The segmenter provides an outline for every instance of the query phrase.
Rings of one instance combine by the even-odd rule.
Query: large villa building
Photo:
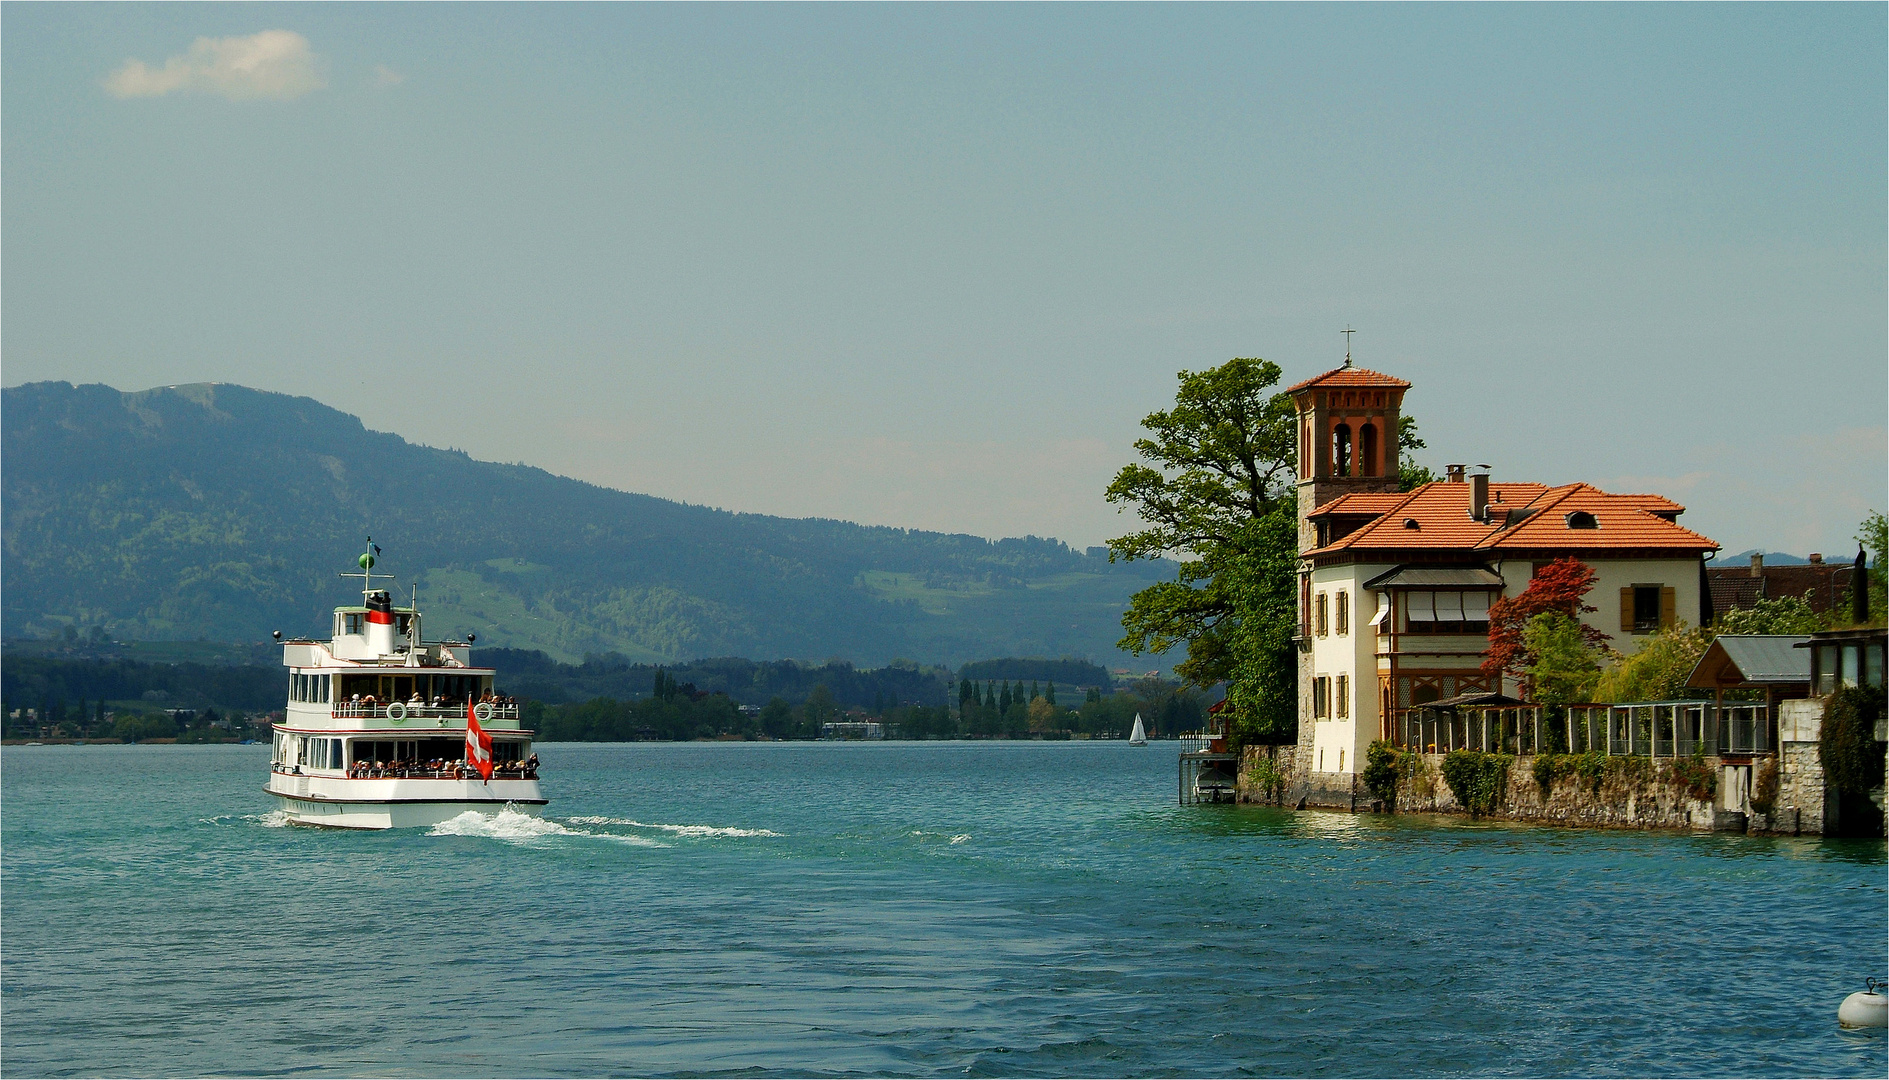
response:
[[[1704,561],[1719,545],[1676,523],[1684,507],[1656,494],[1610,494],[1586,484],[1499,483],[1450,465],[1447,479],[1400,494],[1397,449],[1401,401],[1411,383],[1348,364],[1291,387],[1300,429],[1298,496],[1300,571],[1300,760],[1340,784],[1362,769],[1368,744],[1379,738],[1399,739],[1413,707],[1477,690],[1517,693],[1517,687],[1496,685],[1479,670],[1485,655],[1490,604],[1525,591],[1537,567],[1567,555],[1579,558],[1598,574],[1584,621],[1610,637],[1611,648],[1630,655],[1656,630],[1680,620],[1697,625],[1710,617]]]

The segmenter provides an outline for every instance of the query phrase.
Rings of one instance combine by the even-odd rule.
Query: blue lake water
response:
[[[355,833],[283,828],[262,793],[267,747],[7,747],[0,764],[0,1070],[9,1075],[1314,1075],[1858,1075],[1889,1072],[1883,1036],[1842,1033],[1833,1020],[1839,1000],[1889,963],[1889,904],[1883,842],[1599,831],[1175,804],[1175,749],[1107,743],[541,745],[549,819],[468,821],[428,832]]]

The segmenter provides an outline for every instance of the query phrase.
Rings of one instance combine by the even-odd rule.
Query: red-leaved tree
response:
[[[1562,557],[1539,569],[1524,592],[1517,596],[1496,601],[1489,609],[1489,647],[1481,669],[1483,674],[1494,679],[1506,674],[1523,680],[1536,660],[1524,645],[1524,632],[1530,619],[1544,612],[1557,612],[1579,622],[1579,614],[1598,610],[1582,601],[1597,579],[1596,572],[1574,557]],[[1602,648],[1611,637],[1580,622],[1583,640],[1591,647]]]

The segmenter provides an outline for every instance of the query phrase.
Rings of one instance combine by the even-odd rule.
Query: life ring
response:
[[[473,709],[473,716],[482,723],[491,721],[495,713],[494,707],[488,702],[478,702]]]
[[[408,714],[404,703],[396,701],[389,704],[386,710],[387,719],[396,724],[404,722]]]

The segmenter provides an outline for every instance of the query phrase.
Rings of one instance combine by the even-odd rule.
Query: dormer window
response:
[[[1416,518],[1406,518],[1403,523],[1403,527],[1408,530],[1416,530],[1420,529],[1420,525]]]
[[[1566,515],[1565,520],[1568,529],[1597,529],[1599,525],[1596,516],[1592,513],[1585,511],[1574,511]]]

